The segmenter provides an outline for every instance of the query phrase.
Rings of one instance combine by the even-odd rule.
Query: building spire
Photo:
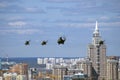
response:
[[[100,40],[101,42],[101,38],[99,32],[98,26],[98,22],[96,21],[95,29],[93,33],[93,44],[98,44],[99,42]]]
[[[94,34],[95,33],[99,33],[98,24],[97,20],[96,23]]]
[[[96,25],[95,30],[98,30],[98,25],[96,20]]]

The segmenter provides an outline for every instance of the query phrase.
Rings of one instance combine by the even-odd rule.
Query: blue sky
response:
[[[107,46],[107,55],[114,55],[119,56],[120,52],[120,0],[0,0],[0,56],[4,57],[4,56],[8,55],[10,57],[85,57],[87,54],[87,45],[92,42],[92,36],[95,26],[96,19],[98,21],[98,25],[102,39],[106,41],[105,42]],[[57,43],[57,39],[61,36],[66,36],[67,39],[64,45],[58,45]],[[48,44],[45,46],[41,46],[40,44],[42,40],[48,40]],[[30,46],[25,46],[24,44],[26,40],[31,40]]]

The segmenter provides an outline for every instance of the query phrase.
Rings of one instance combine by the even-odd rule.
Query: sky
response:
[[[109,56],[120,56],[120,0],[0,0],[0,56],[3,57],[7,57],[5,56],[12,57],[86,57],[87,55],[87,48],[88,44],[92,42],[92,38],[95,27],[95,22],[98,21],[98,25],[101,37],[104,40],[107,47],[107,52],[105,53]],[[65,36],[66,40],[64,45],[59,45],[58,46],[57,41],[60,36]],[[41,43],[44,40],[48,40],[48,41],[47,45],[43,46],[42,47]],[[30,40],[30,44],[29,46],[25,46],[24,44],[26,40]]]

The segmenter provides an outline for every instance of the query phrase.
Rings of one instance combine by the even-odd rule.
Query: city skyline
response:
[[[98,0],[100,1],[95,0],[91,1],[87,0],[84,1],[80,0],[35,0],[37,1],[29,0],[18,0],[20,1],[12,0],[1,0],[0,3],[0,56],[4,57],[7,55],[10,57],[83,57],[87,56],[87,45],[92,42],[92,37],[95,27],[96,21],[98,21],[98,27],[100,31],[100,35],[105,42],[107,47],[107,50],[106,55],[112,55],[119,56],[120,48],[119,46],[120,42],[120,36],[119,38],[120,30],[120,9],[119,11],[120,5],[119,6],[120,2],[119,0]],[[58,46],[57,41],[60,36],[65,36],[66,40],[64,45],[59,45]],[[43,46],[42,46],[40,42],[44,40],[48,40],[48,41],[47,45]],[[29,46],[25,46],[24,44],[26,40],[30,40],[31,41]]]

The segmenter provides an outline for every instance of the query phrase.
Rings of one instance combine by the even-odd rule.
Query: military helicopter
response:
[[[48,41],[44,41],[46,40],[42,41],[41,45],[46,45]]]
[[[26,40],[25,45],[30,45],[30,40],[28,41],[27,42]]]
[[[67,40],[66,39],[65,37],[59,37],[58,41],[56,42],[60,45],[61,44],[65,44],[63,43]]]
[[[101,40],[99,43],[99,45],[103,45],[104,43],[105,42]]]

